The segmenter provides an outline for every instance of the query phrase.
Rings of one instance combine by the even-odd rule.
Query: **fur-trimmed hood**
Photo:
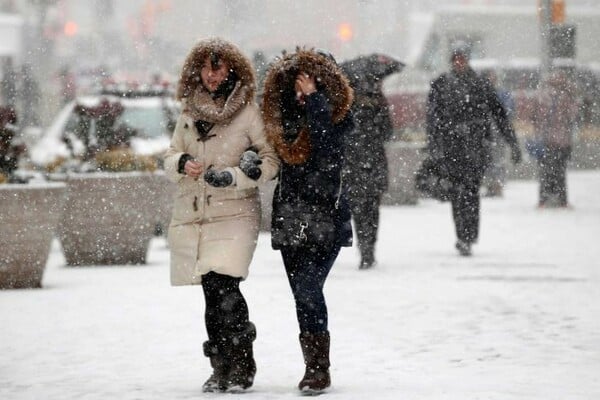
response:
[[[331,106],[333,124],[338,124],[345,118],[351,107],[353,100],[353,91],[346,77],[339,66],[330,58],[311,49],[309,50],[297,48],[295,53],[285,54],[271,65],[266,75],[264,87],[264,94],[262,106],[263,116],[267,138],[285,162],[298,165],[306,160],[310,151],[310,142],[306,130],[302,131],[297,139],[292,143],[287,143],[283,138],[284,134],[282,109],[285,105],[285,93],[293,90],[296,77],[300,71],[315,77],[318,90],[323,90]]]
[[[194,119],[201,119],[210,122],[220,122],[231,117],[244,105],[253,102],[256,86],[256,80],[254,70],[250,61],[236,46],[220,38],[210,38],[202,40],[195,45],[187,56],[183,66],[177,89],[176,99],[182,101],[184,112],[189,112]],[[216,105],[212,100],[210,94],[202,84],[201,77],[201,69],[206,59],[215,53],[218,58],[226,62],[239,79],[232,93],[223,105]]]

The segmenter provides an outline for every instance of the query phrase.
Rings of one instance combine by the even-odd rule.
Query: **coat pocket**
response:
[[[173,216],[172,224],[180,224],[187,223],[199,220],[202,215],[203,200],[199,192],[196,187],[198,185],[194,182],[189,182],[184,179],[184,181],[180,183],[177,193],[174,200],[172,217]]]

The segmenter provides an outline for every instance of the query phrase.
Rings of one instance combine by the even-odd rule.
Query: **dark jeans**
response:
[[[455,225],[456,237],[460,240],[469,243],[473,243],[477,241],[479,232],[480,208],[480,198],[479,191],[481,184],[481,178],[477,177],[467,177],[454,185],[454,192],[451,197],[452,212]]]
[[[237,278],[212,272],[210,272],[202,276],[202,285],[204,293],[206,305],[205,316],[205,322],[209,340],[217,342],[224,341],[228,334],[234,334],[244,331],[248,325],[249,319],[249,314],[247,304],[239,288],[241,278]]]
[[[376,242],[379,222],[379,216],[380,196],[372,193],[364,196],[350,196],[349,200],[352,216],[354,218],[356,234],[358,241],[358,245],[362,256],[372,256],[374,252],[374,247]]]
[[[321,333],[328,330],[328,317],[327,308],[323,292],[325,281],[341,248],[337,245],[332,248],[324,248],[314,249],[285,247],[281,249],[282,257],[295,302],[300,331],[304,333]]]
[[[546,148],[539,162],[539,176],[540,174],[539,200],[540,206],[555,198],[558,206],[567,206],[567,196],[566,173],[567,165],[571,152],[570,148],[550,148]]]

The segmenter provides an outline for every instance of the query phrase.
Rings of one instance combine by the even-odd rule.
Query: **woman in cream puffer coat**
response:
[[[204,386],[204,391],[233,391],[250,387],[256,370],[252,352],[252,343],[256,334],[254,325],[249,321],[247,305],[239,289],[239,282],[246,278],[258,235],[261,211],[257,185],[276,176],[279,164],[276,154],[266,139],[259,110],[254,102],[255,80],[253,69],[248,59],[233,45],[220,39],[208,39],[200,42],[192,49],[184,64],[176,96],[182,103],[183,110],[178,120],[169,149],[164,157],[167,177],[178,184],[168,236],[171,254],[171,283],[176,286],[202,284],[206,302],[205,316],[208,341],[204,343],[204,353],[210,358],[214,371]]]

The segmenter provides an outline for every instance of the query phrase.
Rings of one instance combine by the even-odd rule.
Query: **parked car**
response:
[[[110,123],[119,128],[117,132],[127,132],[127,144],[135,154],[156,156],[160,160],[168,147],[170,139],[179,110],[179,104],[174,100],[171,92],[161,87],[138,87],[134,89],[115,86],[101,90],[98,94],[81,96],[66,104],[36,142],[29,150],[29,157],[35,167],[43,169],[75,159],[84,159],[90,146],[99,146],[106,138],[102,136],[102,116],[97,117],[103,106],[119,111],[114,114],[115,120]]]

